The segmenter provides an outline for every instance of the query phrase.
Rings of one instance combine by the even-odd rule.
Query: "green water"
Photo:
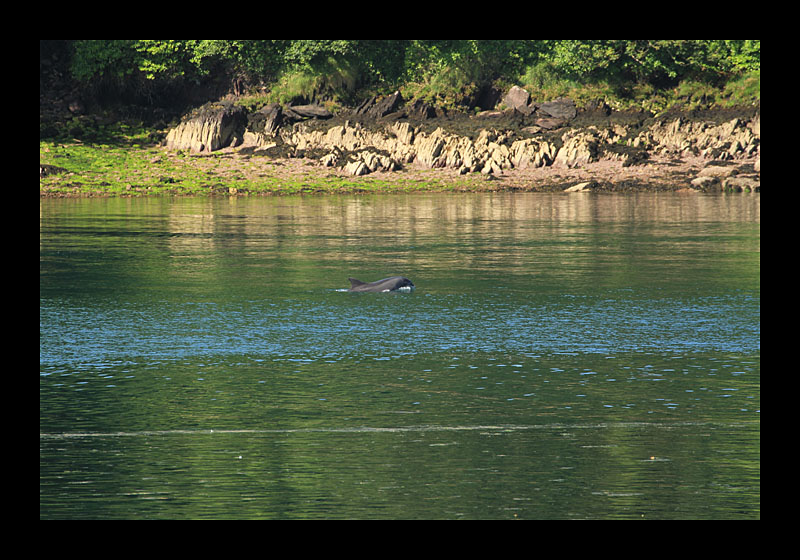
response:
[[[40,200],[40,518],[473,519],[760,519],[760,195],[557,195],[528,193],[294,198]],[[347,276],[369,281],[393,275],[407,275],[417,286],[412,294],[349,294]]]

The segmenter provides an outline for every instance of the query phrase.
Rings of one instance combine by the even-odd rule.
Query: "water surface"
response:
[[[411,519],[760,518],[760,195],[574,195],[525,193],[268,198],[44,200],[40,201],[40,517],[47,518],[402,518]],[[347,294],[348,275],[369,281],[396,274],[409,276],[418,288],[411,294]]]

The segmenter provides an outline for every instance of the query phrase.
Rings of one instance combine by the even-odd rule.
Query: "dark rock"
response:
[[[291,111],[301,117],[308,118],[327,119],[333,116],[327,109],[319,105],[313,104],[307,105],[295,105],[287,108],[287,112]]]
[[[599,116],[609,116],[612,111],[611,107],[601,99],[595,99],[587,102],[583,109],[584,112],[589,113],[594,113]]]
[[[478,118],[494,118],[498,119],[504,117],[505,115],[504,111],[494,110],[486,110],[474,115]]]
[[[383,117],[384,120],[389,121],[395,121],[399,119],[407,117],[407,113],[403,110],[399,110],[388,114]]]
[[[625,167],[629,167],[638,165],[642,165],[648,162],[649,158],[649,154],[644,150],[631,151],[621,166]]]
[[[270,113],[266,114],[266,118],[264,122],[264,133],[272,133],[276,132],[281,125],[283,120],[283,114],[282,109],[280,105],[275,105],[275,106]]]
[[[538,112],[543,113],[552,117],[568,120],[573,119],[577,114],[577,110],[574,101],[570,99],[564,98],[553,101],[538,104]]]
[[[420,120],[424,120],[436,117],[436,109],[422,100],[416,100],[406,107],[406,113],[409,118]]]
[[[567,121],[561,118],[543,117],[535,120],[534,124],[546,130],[550,130],[560,128],[566,125]]]
[[[525,116],[529,116],[533,114],[537,109],[537,105],[534,103],[527,105],[521,105],[514,108],[514,112],[515,111]]]
[[[396,112],[402,101],[402,96],[398,90],[394,93],[380,99],[376,96],[368,99],[356,108],[355,113],[359,115],[364,115],[373,118],[380,118],[390,114]]]
[[[279,104],[270,104],[256,112],[248,115],[248,123],[247,128],[250,132],[269,134],[274,134],[283,123],[284,119],[283,110]]]
[[[374,105],[378,98],[378,96],[373,96],[366,99],[354,109],[353,113],[358,115],[365,114],[367,110],[373,105]]]
[[[276,108],[280,108],[280,104],[276,103],[270,103],[261,108],[258,112],[261,113],[265,114],[269,114],[273,112]]]
[[[44,177],[49,175],[63,173],[67,172],[67,169],[60,167],[48,164],[40,164],[40,179]]]

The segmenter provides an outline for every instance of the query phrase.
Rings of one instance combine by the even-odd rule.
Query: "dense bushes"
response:
[[[69,57],[72,76],[84,86],[95,91],[108,90],[146,98],[155,104],[165,92],[183,91],[210,84],[240,93],[258,86],[282,101],[298,96],[346,102],[366,93],[380,93],[401,89],[406,97],[436,98],[458,102],[458,95],[468,95],[489,84],[509,85],[516,83],[546,92],[585,86],[605,95],[634,95],[636,91],[663,91],[685,83],[700,84],[720,90],[749,76],[747,87],[752,91],[754,76],[759,78],[756,96],[760,97],[760,40],[183,40],[78,40],[61,42]],[[48,50],[47,41],[40,43],[42,52]]]

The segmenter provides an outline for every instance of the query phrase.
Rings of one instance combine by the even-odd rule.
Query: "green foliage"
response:
[[[760,40],[78,40],[73,42],[72,76],[86,84],[112,80],[123,86],[140,87],[142,80],[160,84],[199,83],[209,79],[245,77],[249,84],[275,89],[274,98],[285,99],[297,96],[342,99],[352,96],[357,88],[379,92],[403,88],[414,96],[456,100],[492,83],[521,83],[548,95],[588,87],[606,91],[622,91],[649,86],[663,91],[687,81],[722,88],[729,83],[760,71]],[[760,80],[749,79],[747,88],[760,87]]]
[[[133,46],[134,41],[128,40],[76,40],[74,44],[74,51],[72,63],[72,74],[79,81],[87,82],[110,75],[116,78],[121,78],[132,73],[136,66],[134,62],[135,50]]]
[[[349,99],[359,82],[361,76],[358,66],[345,59],[338,59],[330,56],[323,60],[316,60],[312,65],[298,65],[280,75],[279,79],[273,86],[269,98],[273,101],[284,103],[297,99],[314,100],[328,99],[336,101]]]
[[[754,101],[760,101],[760,69],[747,73],[738,78],[727,83],[723,91],[723,95],[727,98],[728,104],[732,105],[746,103],[750,103]]]

